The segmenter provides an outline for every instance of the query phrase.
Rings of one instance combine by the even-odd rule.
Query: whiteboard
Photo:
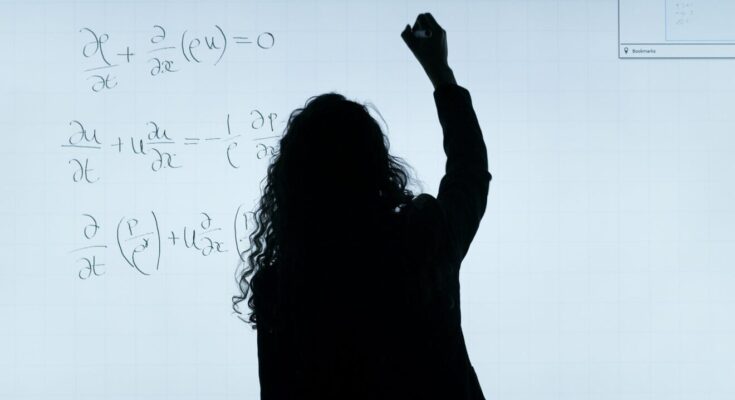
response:
[[[486,214],[461,270],[462,323],[470,358],[487,398],[640,399],[730,399],[735,395],[735,228],[735,112],[735,65],[729,60],[618,60],[617,55],[617,1],[536,0],[443,2],[371,1],[2,1],[0,19],[4,48],[0,51],[2,151],[0,322],[0,399],[249,399],[258,397],[256,334],[231,311],[239,249],[247,246],[248,212],[254,209],[269,160],[290,112],[315,95],[335,90],[354,100],[374,104],[384,119],[391,153],[402,157],[415,169],[414,192],[436,194],[446,160],[430,82],[399,36],[420,12],[430,11],[448,32],[449,60],[459,84],[470,91],[488,149],[492,179]]]

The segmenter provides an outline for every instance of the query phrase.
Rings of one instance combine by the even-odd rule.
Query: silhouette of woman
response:
[[[261,399],[485,399],[468,356],[460,324],[459,269],[485,211],[490,179],[486,148],[468,90],[457,85],[447,61],[446,33],[429,13],[419,14],[413,27],[407,25],[401,35],[431,80],[439,119],[443,130],[443,146],[447,156],[445,173],[436,198],[426,193],[415,196],[406,187],[410,178],[401,159],[388,154],[388,140],[365,107],[333,92],[310,98],[304,107],[292,112],[279,151],[267,172],[266,185],[255,216],[257,228],[251,235],[247,266],[238,277],[241,294],[233,297],[233,308],[239,313],[238,304],[248,298],[249,320],[257,334]]]

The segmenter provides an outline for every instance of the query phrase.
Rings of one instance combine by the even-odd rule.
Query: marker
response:
[[[432,34],[430,30],[426,30],[422,29],[423,30],[419,30],[413,31],[413,33],[414,37],[419,38],[430,38]]]

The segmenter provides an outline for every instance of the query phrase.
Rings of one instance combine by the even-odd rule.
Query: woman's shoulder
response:
[[[438,209],[438,202],[436,198],[430,194],[426,193],[421,193],[412,199],[411,203],[414,209],[422,211],[427,210]]]
[[[414,236],[426,240],[442,240],[441,235],[444,230],[445,219],[442,210],[438,201],[434,196],[426,193],[421,193],[414,198],[406,208],[406,220],[409,229]]]

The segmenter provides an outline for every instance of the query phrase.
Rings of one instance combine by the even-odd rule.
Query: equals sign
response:
[[[237,36],[233,36],[233,40],[234,39],[236,43],[251,43],[253,42],[248,40],[247,41],[248,37]]]
[[[184,138],[187,142],[183,143],[186,145],[194,145],[199,144],[199,142],[200,138]]]

